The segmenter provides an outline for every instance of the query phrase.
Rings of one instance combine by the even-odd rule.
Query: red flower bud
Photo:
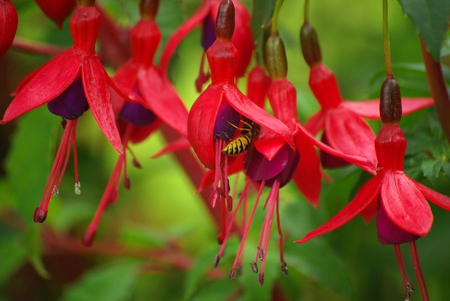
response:
[[[35,0],[38,5],[41,9],[44,14],[50,19],[55,22],[57,26],[61,29],[63,23],[66,18],[70,15],[74,8],[77,0]]]
[[[2,33],[0,36],[0,57],[2,57],[7,51],[11,45],[13,41],[17,29],[18,21],[18,17],[17,12],[14,6],[10,0],[0,0],[0,26]]]

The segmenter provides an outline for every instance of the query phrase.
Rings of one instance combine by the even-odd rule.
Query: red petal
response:
[[[368,206],[373,202],[377,200],[380,190],[381,185],[384,177],[380,174],[369,180],[364,186],[363,185],[360,189],[353,200],[348,204],[332,218],[324,224],[318,228],[312,231],[301,239],[294,242],[297,243],[303,243],[317,236],[322,235],[331,231],[343,225],[352,219],[361,212]]]
[[[92,113],[102,131],[111,144],[119,153],[123,153],[121,139],[116,125],[114,113],[112,107],[110,92],[109,91],[107,78],[108,76],[102,65],[96,56],[90,56],[85,59],[82,68],[82,73],[83,83],[87,99]]]
[[[200,24],[209,12],[211,8],[212,1],[203,1],[200,6],[192,16],[188,19],[172,34],[167,42],[160,59],[160,68],[163,75],[167,74],[168,65],[173,54],[177,47],[185,36],[191,31],[199,24]]]
[[[324,114],[322,110],[321,110],[315,114],[308,119],[304,126],[313,136],[316,136],[324,127]]]
[[[219,87],[210,85],[197,99],[192,106],[188,116],[188,137],[190,142],[200,161],[209,169],[215,169],[214,136],[214,129],[219,109],[223,100],[223,92]],[[212,102],[211,99],[217,100]]]
[[[190,141],[183,137],[166,145],[164,148],[153,155],[152,154],[151,158],[156,158],[169,153],[180,150],[188,148],[191,146]]]
[[[235,86],[227,84],[223,84],[223,89],[225,92],[226,101],[240,114],[249,118],[253,121],[261,126],[271,130],[283,139],[294,149],[294,144],[292,132],[288,128],[285,124],[265,111],[254,103],[240,92]]]
[[[342,153],[366,158],[375,164],[376,166],[377,160],[374,141],[375,141],[375,135],[369,125],[359,116],[341,106],[328,112],[325,122],[325,132],[329,145]]]
[[[300,153],[300,161],[293,178],[295,183],[299,189],[313,206],[317,207],[319,199],[321,187],[321,177],[320,164],[316,150],[310,140],[301,134],[295,137],[296,146]]]
[[[370,119],[380,119],[379,106],[379,99],[374,100],[352,101],[344,101],[343,106],[357,114],[362,117]],[[430,98],[402,98],[402,114],[405,115],[415,112],[423,108],[429,107],[434,104],[434,100]]]
[[[416,185],[416,187],[423,195],[423,196],[431,202],[441,207],[446,210],[450,210],[450,197],[446,196],[435,191],[427,187],[420,183],[413,180],[413,181]]]
[[[381,188],[381,201],[387,215],[392,222],[400,228],[409,233],[420,236],[425,236],[429,231],[431,227],[433,219],[433,216],[429,205],[425,198],[415,185],[403,172],[393,172],[387,171]]]
[[[0,123],[6,123],[19,116],[52,100],[62,93],[76,78],[80,69],[81,59],[77,53],[70,49],[57,56],[40,68],[33,78],[26,78],[28,81],[17,94],[5,112],[3,119]]]
[[[152,68],[140,70],[138,77],[140,91],[142,94],[147,107],[152,110],[154,114],[164,122],[175,130],[181,135],[187,138],[187,126],[188,112],[175,89],[173,87],[171,83],[165,78],[164,79],[155,67],[150,67]]]
[[[273,132],[263,127],[260,132],[256,139],[254,139],[254,144],[257,150],[262,154],[269,160],[271,160],[275,157],[278,152],[286,143],[283,139]]]
[[[376,175],[376,167],[374,163],[363,157],[344,154],[343,153],[332,148],[318,140],[307,131],[304,127],[298,124],[299,135],[303,135],[309,140],[317,147],[318,147],[323,151],[343,159],[363,169],[372,174]]]

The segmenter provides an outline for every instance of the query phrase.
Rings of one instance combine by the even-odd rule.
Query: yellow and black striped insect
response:
[[[256,138],[259,133],[259,125],[254,122],[246,117],[240,121],[242,122],[242,127],[239,127],[227,121],[230,125],[241,131],[241,136],[238,137],[229,142],[222,150],[223,153],[229,156],[236,156],[243,153],[248,150],[254,138]]]

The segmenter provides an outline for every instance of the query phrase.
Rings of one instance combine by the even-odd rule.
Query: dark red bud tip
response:
[[[142,167],[142,166],[139,161],[135,158],[133,158],[132,163],[134,167],[141,169]]]
[[[44,222],[46,219],[47,214],[47,210],[44,210],[39,207],[37,207],[34,214],[34,222],[37,223],[39,222],[40,223]]]
[[[131,187],[131,183],[129,178],[125,178],[124,181],[124,186],[128,191]]]
[[[84,234],[84,235],[82,239],[82,244],[87,247],[88,247],[92,246],[94,238],[95,238],[97,229],[93,227],[89,227]]]
[[[76,0],[77,5],[82,6],[91,6],[95,4],[95,0]]]
[[[261,287],[264,283],[264,273],[261,273],[259,276],[259,283]]]
[[[304,23],[301,29],[300,34],[301,46],[303,55],[305,60],[307,64],[311,67],[321,62],[322,59],[320,46],[316,30],[314,28],[310,23]]]
[[[285,49],[284,44],[281,38],[277,35],[271,35],[266,41],[264,54],[265,58],[265,63],[270,75],[271,79],[285,78],[287,75],[287,61]]]
[[[220,40],[231,40],[234,32],[235,24],[235,10],[233,2],[230,0],[222,0],[219,6],[216,19],[215,30],[216,38]]]
[[[399,86],[394,78],[386,78],[382,85],[381,89],[380,98],[380,113],[381,119],[383,123],[399,123],[401,119],[402,115],[402,110],[401,95]]]
[[[159,4],[159,0],[141,0],[140,3],[140,14],[142,19],[153,20],[154,20],[158,11]]]
[[[224,233],[220,233],[217,238],[218,244],[221,245],[222,245],[225,239],[225,235]]]

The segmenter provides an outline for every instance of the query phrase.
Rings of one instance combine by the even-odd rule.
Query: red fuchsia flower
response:
[[[93,5],[94,1],[80,0],[73,16],[70,21],[70,27],[74,46],[55,57],[47,63],[30,74],[19,83],[15,93],[15,97],[7,109],[0,124],[6,123],[25,113],[46,103],[49,110],[54,114],[62,117],[64,132],[41,202],[35,213],[34,222],[43,222],[46,218],[49,202],[52,195],[58,195],[58,187],[66,168],[72,147],[74,152],[75,174],[75,192],[80,194],[80,184],[78,180],[75,130],[78,118],[89,108],[105,136],[118,152],[122,154],[122,145],[120,136],[116,126],[114,113],[111,104],[110,87],[126,97],[116,86],[106,72],[95,53],[95,44],[101,21],[101,16]]]
[[[178,28],[170,37],[161,56],[161,70],[166,75],[169,62],[173,54],[177,47],[187,34],[193,30],[197,25],[201,24],[202,30],[202,39],[201,43],[204,50],[202,56],[199,73],[196,83],[197,91],[201,93],[203,85],[210,79],[210,74],[204,71],[205,52],[213,43],[216,39],[214,27],[215,22],[220,0],[204,0],[195,13]],[[244,76],[251,59],[254,46],[252,31],[250,25],[250,15],[247,9],[239,0],[234,0],[235,12],[235,31],[231,41],[237,49],[239,53],[239,58],[235,73],[238,78]]]
[[[0,0],[0,27],[2,31],[0,38],[0,58],[5,54],[12,44],[15,36],[18,24],[18,17],[17,12],[13,4],[10,0]]]
[[[117,119],[117,125],[122,138],[123,150],[129,149],[129,143],[139,143],[145,139],[163,123],[168,125],[187,140],[187,121],[188,113],[177,93],[169,81],[165,78],[154,64],[153,60],[161,39],[161,32],[155,20],[159,4],[159,0],[141,0],[140,6],[141,18],[130,31],[132,56],[122,67],[117,70],[114,79],[117,85],[130,96],[130,100],[126,100],[118,95],[113,93],[113,104]],[[130,183],[127,173],[127,161],[126,150],[119,157],[94,217],[83,238],[83,244],[88,245],[92,244],[102,214],[109,204],[115,203],[118,196],[118,188],[122,173],[124,176],[125,188],[130,189]],[[137,160],[133,158],[133,164],[139,167]]]
[[[426,199],[446,210],[450,210],[450,198],[438,193],[411,179],[405,174],[403,165],[406,146],[406,140],[399,125],[402,113],[401,105],[400,90],[397,84],[393,78],[387,78],[383,84],[381,91],[380,108],[380,113],[382,121],[382,127],[375,141],[375,146],[378,162],[378,171],[377,175],[360,188],[354,199],[337,214],[323,225],[309,233],[295,243],[303,243],[315,237],[329,232],[343,225],[361,213],[367,222],[377,213],[376,223],[379,241],[383,244],[393,244],[400,259],[399,263],[402,270],[405,292],[408,297],[407,288],[410,284],[405,272],[401,258],[399,244],[409,243],[412,251],[416,273],[423,296],[427,294],[425,283],[420,267],[415,244],[415,240],[428,234],[431,228],[433,217],[430,207]]]
[[[56,24],[61,30],[63,22],[70,15],[74,8],[77,0],[35,0],[38,5],[46,16],[56,23]]]
[[[314,145],[324,146],[320,142],[316,141],[314,137],[305,133],[298,120],[296,106],[296,89],[287,78],[287,61],[283,42],[278,35],[273,35],[267,40],[265,50],[266,64],[272,80],[267,94],[275,116],[289,128],[296,145],[294,149],[281,139],[274,140],[276,134],[265,131],[255,138],[254,147],[250,147],[244,158],[244,170],[247,177],[259,185],[259,191],[250,217],[243,227],[241,243],[233,265],[230,276],[231,281],[236,276],[240,257],[244,244],[264,187],[270,187],[270,192],[263,206],[267,211],[258,242],[255,259],[251,266],[254,273],[259,273],[259,284],[264,284],[264,273],[274,214],[276,214],[280,251],[280,261],[282,272],[287,274],[287,265],[284,260],[282,231],[279,210],[279,189],[286,185],[294,178],[301,189],[306,191],[307,196],[317,193],[316,199],[318,200],[321,178],[318,157]],[[229,223],[223,244],[216,259],[216,265],[222,254],[238,209],[248,196],[248,180]],[[369,171],[374,173],[374,167],[363,158],[346,157],[346,159],[364,167]],[[260,272],[257,265],[258,257],[262,262]],[[310,187],[304,186],[313,183],[313,194]],[[314,178],[312,180],[305,179],[306,175]],[[334,154],[345,157],[337,152],[331,150]],[[266,156],[264,152],[270,153],[271,159]],[[319,187],[319,191],[314,191],[317,185]],[[282,143],[272,143],[278,140]],[[324,149],[329,151],[329,146]]]
[[[232,200],[229,194],[229,188],[227,173],[232,158],[222,152],[224,148],[232,138],[241,120],[247,118],[269,131],[274,132],[278,138],[284,141],[293,147],[292,135],[286,125],[266,112],[241,93],[235,85],[235,73],[238,62],[238,51],[231,41],[234,29],[234,6],[230,0],[223,0],[219,7],[215,33],[217,39],[207,51],[207,56],[211,70],[212,82],[198,98],[193,105],[189,113],[188,122],[188,136],[192,146],[199,159],[207,168],[215,171],[214,187],[211,194],[210,201],[214,208],[218,200],[223,208],[232,209]],[[226,227],[225,217],[221,235],[219,235],[219,242],[222,242]],[[271,159],[270,154],[263,153]]]
[[[316,31],[312,25],[306,22],[302,27],[301,32],[301,37],[302,51],[305,59],[310,68],[309,85],[313,93],[321,106],[321,110],[309,118],[304,127],[316,136],[323,128],[322,141],[327,144],[343,153],[364,157],[376,164],[376,158],[375,149],[373,143],[375,136],[369,125],[361,118],[376,119],[380,118],[379,111],[377,110],[378,100],[358,101],[344,101],[341,95],[335,75],[322,62],[321,53]],[[408,114],[429,106],[433,105],[433,99],[425,98],[408,99],[404,98],[402,101],[403,109],[403,114]],[[348,164],[334,159],[325,154],[321,154],[322,165],[325,167],[337,167]]]

